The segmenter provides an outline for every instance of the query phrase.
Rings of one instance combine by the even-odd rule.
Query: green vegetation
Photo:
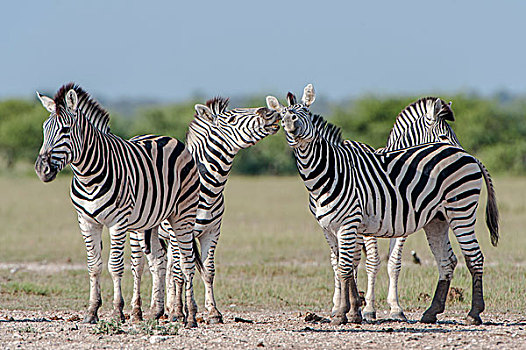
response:
[[[121,323],[117,320],[112,320],[108,321],[100,320],[92,330],[93,334],[108,335],[113,335],[125,333],[121,326]]]
[[[525,121],[526,97],[497,96],[489,98],[482,98],[475,95],[458,94],[456,95],[440,95],[443,99],[452,101],[456,120],[451,124],[464,148],[481,159],[492,173],[526,174],[526,125]],[[390,97],[364,96],[343,104],[329,103],[325,108],[329,111],[323,113],[325,117],[342,128],[344,137],[364,142],[374,147],[384,146],[396,116],[405,106],[422,96]],[[0,103],[0,159],[8,168],[12,168],[17,161],[33,161],[36,157],[42,138],[41,126],[48,113],[35,101],[6,100]],[[124,116],[112,113],[111,127],[114,133],[125,138],[144,133],[165,134],[184,140],[188,125],[193,118],[195,103],[204,103],[205,101],[192,100],[176,104],[138,108],[134,115]],[[241,174],[294,174],[296,170],[291,152],[280,130],[277,136],[269,137],[250,149],[242,151],[234,163],[234,172]],[[264,105],[266,99],[262,96],[247,99],[243,106],[252,107]]]
[[[307,208],[307,193],[299,177],[245,177],[235,176],[229,180],[226,192],[226,211],[217,253],[216,296],[220,310],[239,312],[260,309],[310,311],[327,313],[331,306],[333,281],[329,258],[329,249],[321,230]],[[0,263],[17,262],[21,269],[14,273],[0,267],[0,299],[2,308],[33,310],[76,310],[82,314],[87,306],[89,294],[89,281],[85,263],[85,248],[68,195],[69,180],[62,176],[50,184],[43,184],[35,177],[0,177],[0,243]],[[526,208],[526,178],[496,176],[495,181],[501,216],[501,240],[497,248],[492,247],[484,221],[485,199],[481,201],[476,229],[486,260],[484,276],[486,311],[520,312],[526,308],[526,300],[523,296],[526,274],[524,215]],[[402,306],[406,309],[422,311],[428,306],[437,281],[437,271],[424,234],[420,232],[408,238],[404,252],[399,288]],[[471,297],[471,279],[453,236],[453,247],[460,261],[451,286],[461,289],[463,298],[448,303],[448,309],[468,313]],[[387,310],[386,296],[388,283],[385,259],[389,240],[380,240],[380,251],[382,262],[377,285],[378,310]],[[105,267],[102,276],[101,286],[103,303],[102,312],[108,314],[112,307],[112,281]],[[126,304],[124,312],[129,312],[132,292],[132,275],[127,267],[123,280],[123,292]],[[147,310],[152,278],[146,271],[143,278],[143,308]],[[198,277],[195,282],[197,302],[203,311],[203,287]],[[359,272],[359,289],[366,289],[366,275],[362,265]],[[415,250],[422,261],[422,265],[412,264],[411,250]],[[104,261],[108,261],[108,234],[104,233]],[[144,332],[158,331],[153,324],[144,324]],[[27,262],[39,268],[32,270],[24,269]],[[129,267],[129,251],[124,256]],[[63,270],[52,266],[71,267]]]

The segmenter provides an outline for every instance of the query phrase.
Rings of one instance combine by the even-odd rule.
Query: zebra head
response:
[[[309,109],[309,107],[315,100],[315,92],[312,84],[308,84],[305,88],[301,103],[297,102],[295,95],[289,92],[287,96],[288,106],[286,107],[282,106],[276,98],[272,96],[267,96],[267,104],[269,108],[277,111],[281,114],[283,128],[285,131],[288,143],[291,147],[296,148],[303,144],[311,142],[315,138],[316,134],[312,122],[312,114]]]
[[[247,148],[253,145],[268,135],[275,134],[279,129],[279,114],[274,110],[265,107],[255,108],[238,108],[227,110],[228,104],[228,99],[218,97],[211,100],[207,101],[206,105],[198,104],[195,105],[196,117],[190,128],[200,126],[206,128],[211,138],[217,138],[220,142],[228,144],[234,151]],[[192,137],[190,133],[186,135],[189,142],[188,137]]]
[[[74,160],[75,150],[72,139],[78,133],[76,119],[78,99],[75,91],[71,89],[62,97],[65,101],[60,101],[54,100],[37,92],[37,95],[45,109],[51,113],[47,120],[43,123],[43,143],[39,152],[35,165],[35,170],[40,179],[44,182],[49,182],[55,179],[56,175],[68,164]]]

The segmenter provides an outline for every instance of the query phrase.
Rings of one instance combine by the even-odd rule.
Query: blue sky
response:
[[[127,98],[147,98],[178,101],[197,94],[207,96],[234,96],[272,93],[282,97],[289,89],[298,93],[311,81],[319,94],[331,99],[340,99],[368,93],[420,95],[466,91],[488,94],[503,90],[513,93],[526,94],[526,19],[526,2],[522,1],[324,1],[123,1],[93,0],[89,1],[10,1],[3,3],[0,23],[2,54],[0,58],[0,97],[32,97],[36,89],[52,93],[66,82],[75,81],[96,96],[110,99]]]

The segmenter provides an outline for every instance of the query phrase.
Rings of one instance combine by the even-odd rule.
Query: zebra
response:
[[[108,226],[111,242],[108,266],[113,282],[114,291],[113,306],[113,317],[124,322],[121,282],[124,268],[123,254],[127,230],[143,238],[155,234],[161,222],[167,219],[173,228],[173,234],[169,238],[170,244],[181,252],[186,285],[186,300],[188,311],[186,327],[196,327],[197,306],[194,300],[192,281],[196,260],[199,264],[193,233],[198,203],[199,179],[195,162],[182,142],[166,136],[144,135],[125,140],[111,133],[109,127],[109,114],[80,86],[70,83],[61,87],[52,99],[37,92],[38,97],[43,105],[51,114],[43,125],[44,140],[34,167],[42,182],[50,182],[69,163],[73,173],[70,196],[78,215],[79,226],[86,245],[88,270],[90,277],[90,294],[89,305],[83,323],[94,323],[98,321],[98,310],[101,305],[100,276],[102,269],[102,244],[101,237],[103,225]],[[157,271],[153,277],[162,287],[163,271]],[[158,293],[156,301],[162,305],[164,296]]]
[[[455,117],[451,107],[451,102],[447,103],[442,99],[435,97],[424,97],[410,104],[400,112],[396,118],[393,128],[389,134],[386,147],[376,150],[377,153],[396,150],[431,142],[444,142],[458,147],[462,147],[456,135],[447,121],[454,121]],[[407,320],[399,303],[398,296],[398,279],[401,267],[402,249],[407,237],[400,237],[390,239],[390,244],[388,264],[389,286],[387,301],[390,306],[390,313],[389,318],[403,321]],[[364,237],[367,250],[367,258],[368,286],[366,298],[366,305],[363,311],[364,318],[368,320],[374,320],[376,316],[374,300],[374,284],[379,265],[379,261],[376,237]],[[488,192],[487,220],[493,217],[488,212],[495,212],[494,218],[498,221],[498,207],[491,207],[496,205],[495,190],[489,173],[482,163],[477,160],[483,174]],[[492,245],[497,246],[497,241],[492,238]],[[488,227],[497,225],[494,223],[488,222]],[[448,251],[454,255],[453,250],[448,247]],[[459,239],[460,244],[465,243]]]
[[[194,233],[200,244],[204,268],[201,276],[205,286],[205,307],[207,309],[208,323],[223,323],[222,315],[217,308],[214,296],[213,284],[215,273],[214,257],[220,234],[220,230],[223,214],[225,209],[223,192],[230,173],[235,156],[242,149],[248,148],[267,136],[274,134],[279,130],[279,113],[266,107],[254,108],[242,108],[228,109],[229,98],[217,97],[207,101],[205,105],[199,104],[194,105],[196,113],[186,135],[186,145],[197,165],[200,181],[199,203],[197,211],[197,217]],[[181,292],[183,280],[178,261],[178,250],[172,255],[168,254],[167,287],[167,303],[168,312],[173,315],[174,320],[180,319],[183,315],[181,297]],[[132,250],[132,265],[140,265],[142,253],[140,249]],[[172,228],[163,221],[158,235],[162,238],[170,234]],[[140,294],[140,281],[134,284],[134,295]],[[177,277],[174,281],[172,273]]]
[[[312,115],[309,109],[315,99],[314,87],[310,84],[305,88],[301,103],[296,103],[295,98],[289,93],[289,107],[282,107],[274,96],[267,96],[267,106],[280,112],[288,144],[293,150],[298,171],[309,193],[309,208],[323,230],[337,264],[337,276],[341,292],[332,319],[332,324],[360,323],[362,319],[354,274],[357,235],[392,238],[406,236],[424,228],[429,244],[438,263],[439,278],[432,304],[424,313],[420,321],[428,323],[436,322],[438,314],[443,312],[454,268],[457,262],[456,258],[449,250],[448,230],[450,226],[458,240],[463,242],[461,249],[472,277],[472,305],[467,317],[468,324],[482,324],[480,314],[484,309],[482,281],[484,259],[474,232],[474,228],[483,175],[478,161],[461,148],[445,143],[429,143],[400,150],[377,153],[372,147],[359,142],[341,139],[341,130],[318,115]],[[498,240],[498,224],[495,211],[490,211],[492,225],[488,226],[492,240]]]

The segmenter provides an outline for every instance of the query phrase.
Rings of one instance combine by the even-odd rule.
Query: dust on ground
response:
[[[305,321],[307,313],[263,311],[251,312],[228,312],[224,314],[225,324],[211,325],[201,322],[196,329],[179,328],[176,335],[163,335],[145,332],[140,325],[133,325],[128,322],[120,326],[121,334],[95,334],[97,326],[81,324],[80,320],[83,315],[79,312],[55,312],[0,310],[0,344],[2,349],[40,349],[45,348],[62,349],[147,348],[210,349],[258,348],[305,349],[345,348],[352,349],[515,349],[526,348],[526,314],[483,314],[484,325],[478,326],[469,326],[464,323],[464,314],[451,312],[441,315],[439,323],[432,325],[422,324],[416,321],[420,317],[420,313],[406,313],[410,322],[399,322],[383,319],[371,324],[333,326],[327,323],[326,315],[308,315],[307,319],[316,320],[316,322]],[[109,320],[109,314],[102,314],[100,319]],[[167,327],[172,323],[160,322]]]

